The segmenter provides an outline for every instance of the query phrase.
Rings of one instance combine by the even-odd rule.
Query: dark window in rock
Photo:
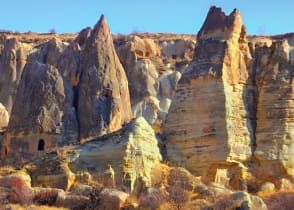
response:
[[[8,153],[8,151],[6,147],[5,148],[4,152],[5,154],[6,156]]]
[[[43,139],[40,139],[38,145],[38,151],[43,151],[45,147],[45,143]]]

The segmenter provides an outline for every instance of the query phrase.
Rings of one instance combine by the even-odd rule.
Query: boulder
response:
[[[81,55],[80,67],[81,75],[78,87],[79,88],[78,99],[78,113],[79,121],[80,141],[84,142],[94,138],[120,129],[122,125],[130,121],[132,117],[129,92],[128,87],[128,82],[123,68],[115,51],[112,38],[105,17],[102,15],[98,23],[92,31],[90,36],[87,40]]]
[[[245,192],[237,192],[235,193],[234,193],[230,196],[229,201],[233,203],[232,204],[229,209],[233,209],[248,210],[266,210],[268,209],[266,205],[263,200],[259,197],[257,196],[251,195]]]
[[[110,189],[104,188],[100,194],[101,203],[100,201],[97,209],[101,210],[105,209],[120,210],[123,206],[129,196],[127,193],[114,189]]]
[[[131,191],[131,192],[138,188],[136,185],[144,182],[146,187],[151,186],[151,170],[161,161],[161,157],[158,146],[158,143],[153,130],[144,118],[140,117],[126,125],[121,130],[92,141],[86,143],[75,148],[77,154],[75,156],[69,165],[69,166],[74,173],[81,171],[88,171],[94,177],[98,177],[105,182],[107,186],[110,182],[110,186],[114,185],[112,180],[114,180],[116,186],[123,186],[123,188]]]

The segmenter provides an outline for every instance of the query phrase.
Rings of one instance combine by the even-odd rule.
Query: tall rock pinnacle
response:
[[[78,114],[80,127],[80,141],[82,142],[118,129],[125,123],[129,122],[132,117],[129,92],[127,79],[123,68],[116,53],[108,25],[103,14],[92,31],[90,36],[87,40],[81,56],[81,62],[80,66],[81,70],[81,76],[79,84]]]
[[[252,155],[250,146],[253,141],[251,121],[252,116],[249,110],[249,104],[244,103],[243,98],[248,98],[250,94],[248,82],[248,72],[250,68],[251,58],[247,44],[242,19],[238,11],[234,10],[229,16],[225,15],[220,8],[211,7],[204,24],[199,32],[194,57],[187,70],[183,75],[177,87],[176,94],[171,106],[164,129],[164,134],[166,139],[167,153],[168,159],[180,165],[185,167],[194,173],[200,175],[206,174],[211,168],[220,164],[231,165],[230,161],[236,161],[245,160]]]

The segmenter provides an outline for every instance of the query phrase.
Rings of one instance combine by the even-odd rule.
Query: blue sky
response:
[[[112,33],[122,33],[126,34],[134,31],[145,32],[160,32],[183,33],[197,33],[201,26],[211,5],[221,6],[228,15],[235,8],[239,9],[243,17],[243,21],[249,34],[277,34],[289,32],[294,32],[294,21],[293,2],[290,0],[281,0],[277,1],[265,0],[170,0],[147,0],[145,1],[133,0],[36,0],[0,0],[1,5],[0,20],[0,29],[4,29],[22,32],[30,31],[39,32],[47,32],[53,28],[59,33],[67,33],[77,32],[86,27],[95,25],[102,13],[104,13],[111,29]]]

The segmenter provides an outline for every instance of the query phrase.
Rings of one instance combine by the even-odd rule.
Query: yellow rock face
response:
[[[287,175],[294,176],[294,103],[294,93],[293,89],[294,87],[292,75],[294,65],[290,61],[290,55],[289,46],[287,41],[279,41],[274,43],[269,47],[257,47],[255,53],[255,65],[258,66],[256,81],[259,95],[258,99],[257,114],[257,118],[256,141],[257,147],[254,154],[261,163],[261,165],[267,173],[262,173],[258,174],[264,178],[275,176]]]
[[[212,8],[202,28],[198,34],[198,40],[194,57],[187,71],[183,76],[179,83],[175,97],[170,108],[166,124],[164,126],[164,132],[166,139],[168,159],[189,170],[198,175],[204,175],[210,165],[222,164],[228,161],[243,161],[247,159],[251,156],[252,129],[250,126],[250,117],[247,111],[247,105],[244,101],[244,98],[249,97],[248,71],[251,59],[245,36],[244,28],[242,26],[242,20],[238,11],[234,11],[230,16],[226,16],[221,11],[216,8]],[[211,25],[214,19],[223,19],[217,26]],[[226,32],[220,33],[224,27]]]

